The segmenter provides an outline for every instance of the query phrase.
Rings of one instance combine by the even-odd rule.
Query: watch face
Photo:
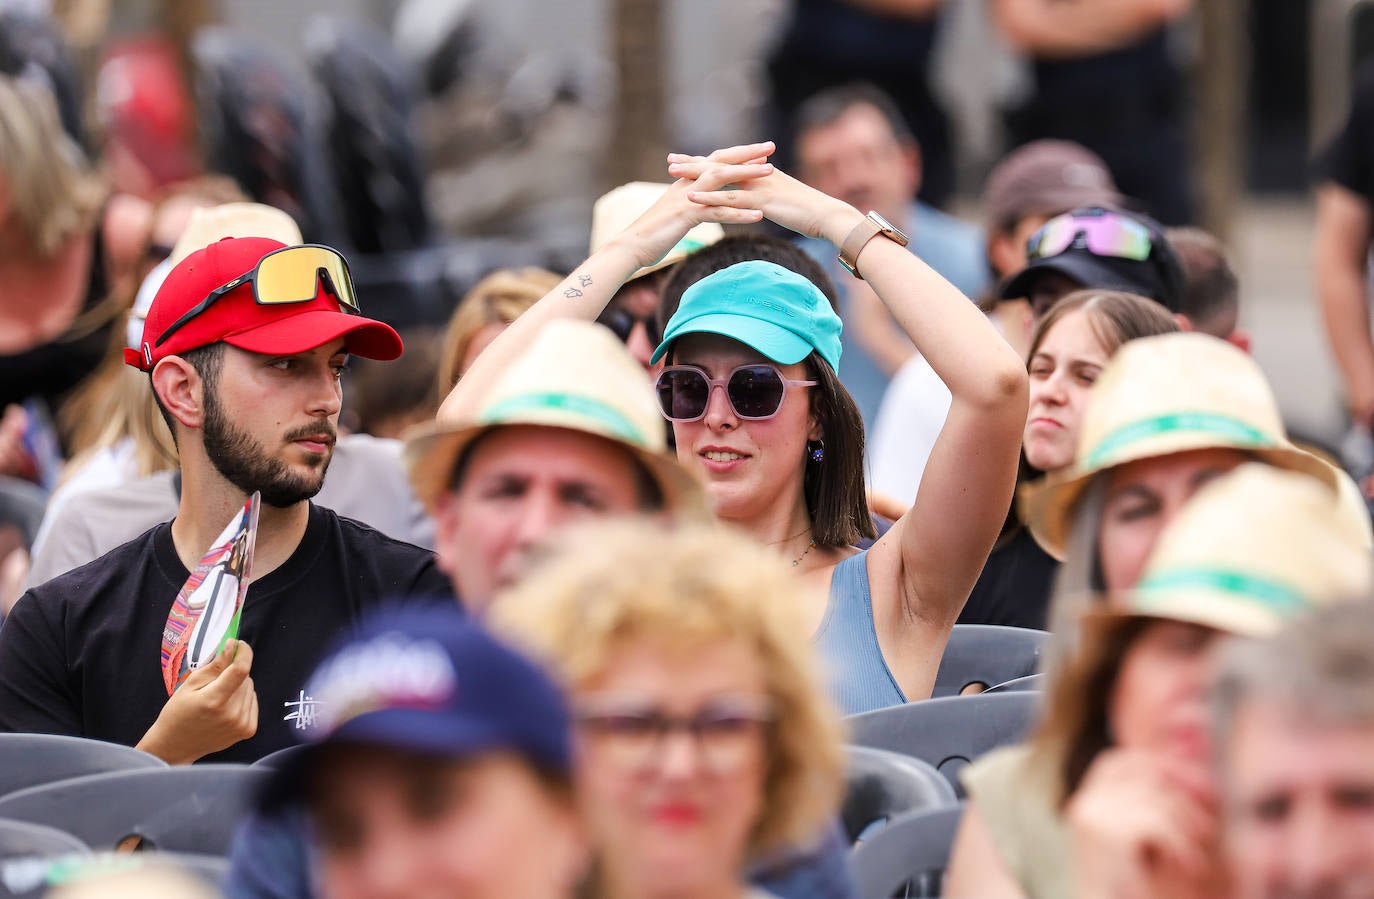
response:
[[[875,211],[870,211],[867,216],[878,225],[884,234],[902,246],[907,246],[909,241],[906,235],[894,226],[880,214]]]

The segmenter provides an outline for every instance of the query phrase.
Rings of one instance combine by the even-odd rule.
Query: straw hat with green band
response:
[[[1240,450],[1272,465],[1312,475],[1333,489],[1339,488],[1343,474],[1327,461],[1292,444],[1286,437],[1278,407],[1265,376],[1250,356],[1225,341],[1199,333],[1175,333],[1131,341],[1117,351],[1095,384],[1080,427],[1075,464],[1021,490],[1020,510],[1037,541],[1050,553],[1061,559],[1079,499],[1095,475],[1130,462],[1195,450],[1219,448]]]
[[[1321,605],[1364,597],[1374,585],[1374,564],[1362,530],[1338,512],[1339,497],[1332,489],[1308,476],[1251,462],[1202,487],[1163,532],[1135,589],[1114,597],[1105,610],[1089,613],[1085,626],[1104,627],[1108,621],[1143,616],[1180,620],[1247,636],[1265,636],[1278,630],[1286,620]]]
[[[598,324],[577,320],[559,320],[546,324],[523,354],[514,359],[493,385],[471,420],[438,420],[407,438],[404,457],[415,493],[430,509],[449,488],[458,461],[472,441],[493,428],[512,425],[529,425],[567,429],[600,437],[625,447],[648,472],[662,491],[666,510],[676,515],[706,516],[705,495],[693,477],[667,450],[664,421],[641,366],[609,330]]]
[[[629,226],[660,199],[671,185],[663,183],[643,182],[629,182],[610,191],[598,199],[593,207],[590,246],[590,252],[594,253]],[[659,260],[634,272],[627,281],[648,275],[681,261],[693,253],[719,241],[726,235],[720,224],[705,222],[695,226]]]

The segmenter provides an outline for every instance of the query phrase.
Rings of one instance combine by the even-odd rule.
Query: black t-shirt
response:
[[[992,552],[958,619],[957,624],[1000,625],[1046,630],[1050,597],[1058,562],[1041,548],[1026,528],[1021,527],[1015,536]]]
[[[151,727],[168,698],[161,674],[160,655],[163,630],[175,596],[190,575],[175,552],[170,523],[164,523],[88,564],[27,591],[0,630],[0,731],[65,734],[135,745]],[[209,761],[251,761],[297,742],[292,733],[309,723],[314,707],[303,687],[320,656],[336,633],[355,624],[366,611],[389,599],[444,596],[452,591],[429,551],[393,539],[313,503],[302,543],[283,565],[249,584],[238,634],[255,653],[251,672],[259,702],[259,724],[256,736],[205,758]]]
[[[1374,61],[1361,66],[1353,91],[1349,116],[1343,128],[1317,158],[1315,167],[1318,180],[1333,182],[1360,195],[1374,205]]]

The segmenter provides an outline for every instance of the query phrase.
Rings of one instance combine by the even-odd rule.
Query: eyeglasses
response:
[[[677,422],[689,422],[699,420],[705,415],[711,392],[718,387],[723,388],[735,413],[739,418],[753,420],[769,419],[777,414],[790,388],[815,386],[818,381],[786,379],[778,368],[767,363],[739,366],[722,378],[712,378],[700,367],[685,365],[666,367],[659,376],[656,389],[662,413],[667,419]]]
[[[165,329],[154,345],[161,346],[178,330],[209,308],[216,300],[245,283],[252,283],[254,301],[260,305],[295,304],[315,300],[320,286],[338,301],[341,311],[353,314],[361,314],[354,288],[346,261],[335,249],[321,245],[300,245],[280,249],[263,256],[251,271],[217,288]]]
[[[1027,256],[1031,260],[1057,255],[1076,245],[1086,249],[1094,255],[1140,261],[1148,260],[1154,247],[1154,240],[1148,227],[1143,224],[1107,210],[1094,214],[1063,215],[1053,218],[1031,237],[1027,246]]]
[[[654,768],[662,757],[665,741],[671,733],[684,733],[691,737],[701,764],[712,775],[728,775],[738,770],[759,748],[759,738],[775,718],[774,702],[768,697],[742,694],[718,697],[690,717],[672,716],[646,703],[618,696],[587,696],[577,704],[576,719],[580,727],[596,738],[598,747],[610,755],[614,763],[626,770],[641,772]]]
[[[627,343],[636,325],[643,324],[649,345],[656,347],[663,339],[655,315],[639,317],[623,309],[608,308],[597,318],[598,322],[611,330],[622,343]]]

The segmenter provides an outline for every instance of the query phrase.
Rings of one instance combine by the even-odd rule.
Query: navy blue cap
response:
[[[538,665],[504,644],[454,606],[436,605],[387,609],[365,620],[353,635],[338,642],[312,676],[304,692],[314,701],[314,715],[303,736],[309,745],[284,762],[263,792],[263,805],[270,808],[300,797],[321,750],[339,744],[371,746],[457,759],[493,751],[513,751],[541,769],[571,775],[570,715],[564,693]]]

